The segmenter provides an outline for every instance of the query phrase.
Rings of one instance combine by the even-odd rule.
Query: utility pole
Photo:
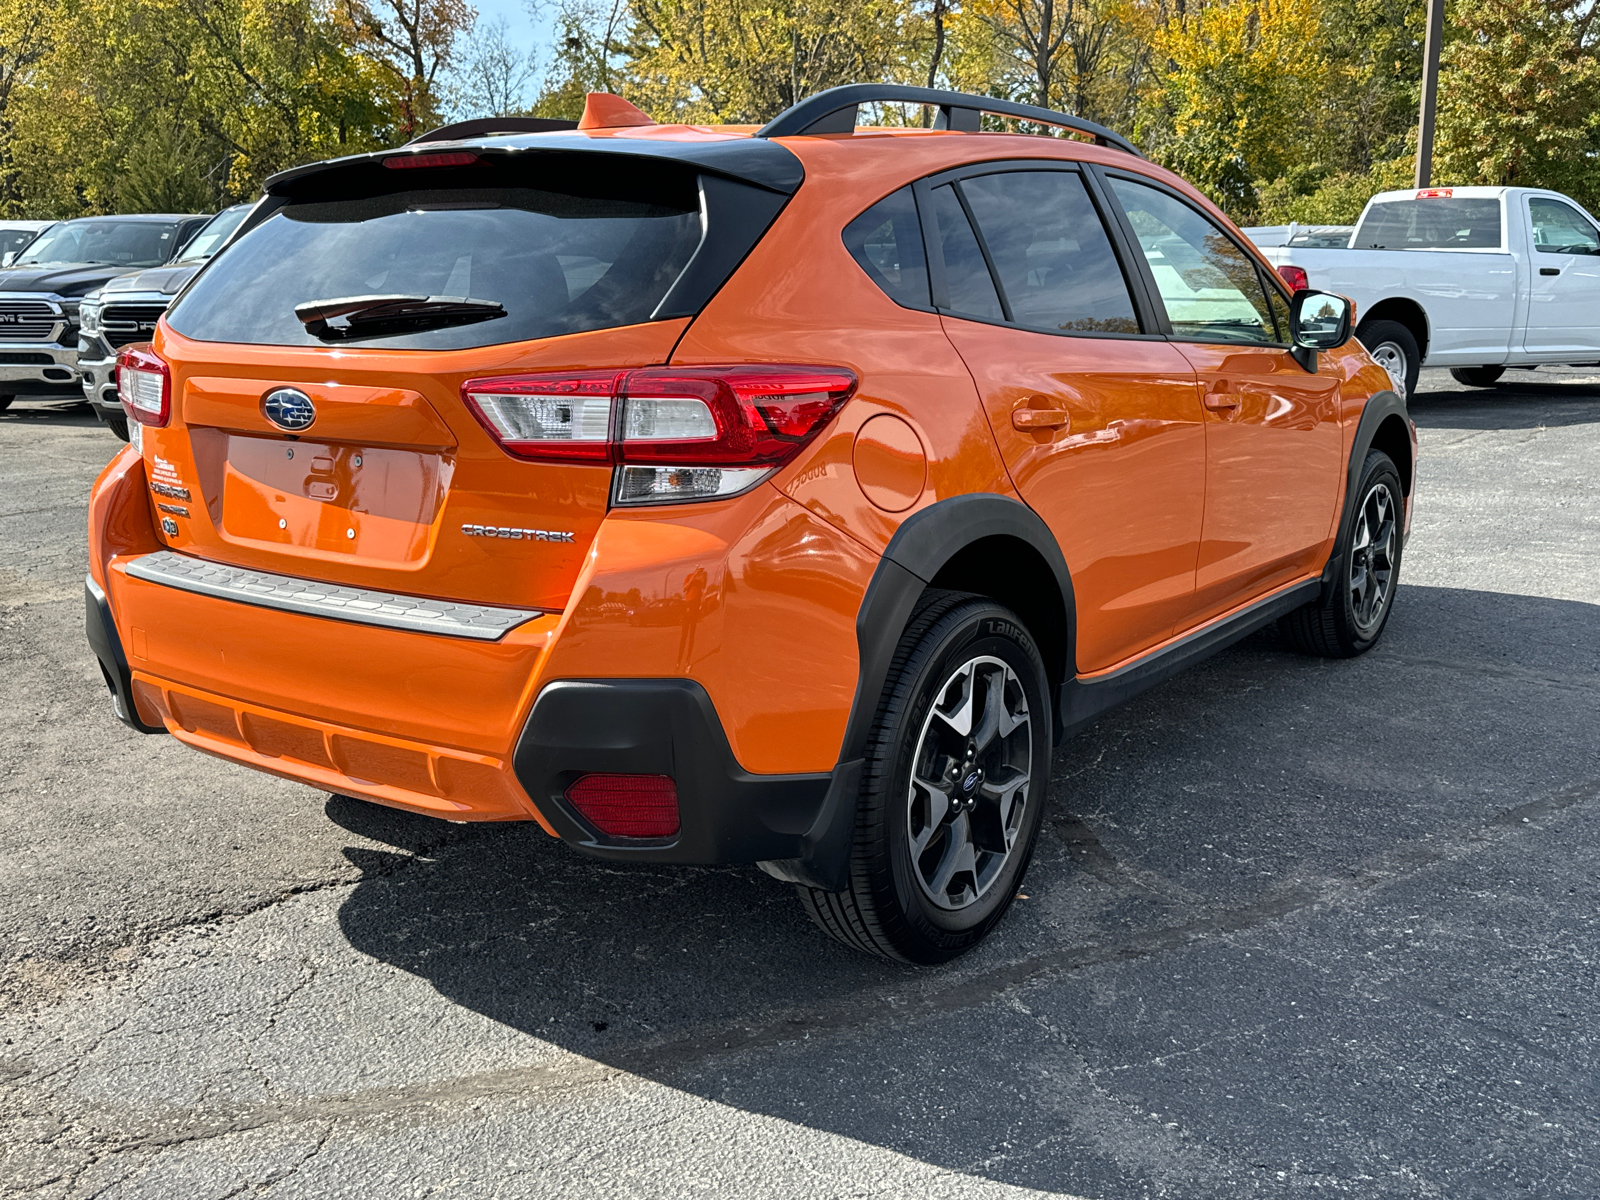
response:
[[[1427,187],[1431,184],[1432,160],[1441,40],[1444,11],[1444,0],[1427,0],[1427,20],[1424,49],[1424,65],[1419,116],[1417,152],[1415,171],[1415,186],[1419,189]]]

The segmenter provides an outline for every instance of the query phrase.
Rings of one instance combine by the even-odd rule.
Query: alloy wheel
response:
[[[1361,502],[1352,543],[1349,580],[1350,597],[1356,625],[1363,635],[1368,635],[1380,625],[1390,599],[1394,580],[1397,539],[1396,504],[1388,484],[1380,481],[1373,485]]]
[[[986,894],[1002,873],[1023,828],[1032,763],[1032,717],[1022,683],[1013,669],[1000,658],[980,655],[955,668],[939,690],[919,735],[908,792],[907,824],[913,872],[925,895],[938,907],[950,911],[966,908]]]
[[[1370,355],[1377,364],[1383,367],[1390,377],[1396,391],[1402,400],[1408,400],[1407,385],[1408,362],[1404,351],[1400,345],[1392,341],[1384,341],[1370,351]]]

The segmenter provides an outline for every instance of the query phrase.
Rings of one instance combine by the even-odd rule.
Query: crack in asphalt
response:
[[[134,939],[96,944],[76,957],[29,955],[0,963],[0,1000],[15,1005],[25,1000],[32,989],[15,975],[30,964],[48,964],[98,976],[97,981],[134,969],[139,960],[111,961],[118,951],[147,951],[161,941],[192,930],[231,923],[269,909],[300,896],[343,887],[353,887],[373,879],[390,877],[419,861],[427,863],[438,850],[472,840],[483,828],[478,826],[450,827],[449,833],[412,848],[366,852],[354,877],[333,877],[304,881],[233,905],[188,915],[139,931]]]
[[[762,1020],[617,1048],[603,1062],[571,1054],[554,1063],[477,1073],[447,1080],[380,1088],[282,1103],[225,1105],[205,1111],[184,1109],[148,1116],[139,1128],[122,1127],[120,1143],[102,1157],[140,1150],[162,1150],[277,1125],[347,1121],[465,1100],[508,1098],[539,1101],[633,1075],[671,1085],[671,1076],[788,1043],[845,1037],[886,1019],[899,1025],[1008,998],[1029,986],[1065,972],[1141,959],[1263,927],[1297,913],[1355,901],[1386,885],[1457,860],[1518,835],[1542,829],[1547,820],[1600,797],[1600,780],[1588,780],[1495,814],[1464,834],[1404,844],[1357,867],[1345,878],[1291,884],[1248,904],[1199,912],[1186,921],[1133,933],[1115,940],[1067,947],[976,969],[972,974],[912,995],[890,985],[845,998],[821,1011],[770,1013]],[[100,1109],[97,1115],[108,1116],[120,1110]],[[99,1136],[117,1138],[117,1133],[108,1129]]]

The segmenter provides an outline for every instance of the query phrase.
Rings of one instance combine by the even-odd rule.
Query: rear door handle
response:
[[[1559,268],[1542,267],[1538,270],[1541,276],[1557,276],[1561,273]]]
[[[1070,424],[1070,412],[1058,409],[1044,409],[1021,408],[1013,410],[1012,423],[1014,428],[1020,431],[1034,431],[1064,428]]]
[[[1223,391],[1214,390],[1206,392],[1203,398],[1203,404],[1206,409],[1214,411],[1228,411],[1240,407],[1241,398]]]

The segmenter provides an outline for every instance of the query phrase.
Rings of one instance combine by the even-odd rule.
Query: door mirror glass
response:
[[[1295,346],[1314,351],[1335,349],[1345,344],[1351,336],[1351,305],[1349,299],[1330,293],[1303,290],[1295,294],[1291,306],[1291,334]]]

